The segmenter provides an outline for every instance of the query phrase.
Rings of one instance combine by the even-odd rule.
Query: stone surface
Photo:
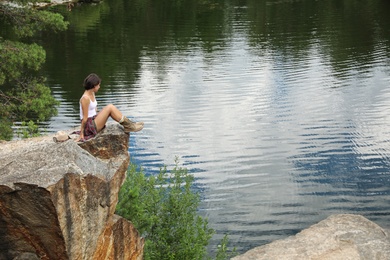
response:
[[[239,256],[231,258],[235,260],[269,260],[276,259],[280,260],[284,259],[293,260],[309,259],[322,260],[375,260],[390,259],[390,240],[387,232],[379,226],[360,215],[343,214],[333,215],[322,221],[302,231],[296,235],[280,240],[275,241],[269,244],[255,248]]]
[[[129,162],[128,145],[129,135],[124,133],[121,127],[117,124],[110,124],[97,137],[79,145],[71,139],[61,143],[55,143],[52,136],[48,136],[18,141],[0,143],[0,259],[26,259],[80,259],[142,259],[144,241],[130,222],[114,215],[120,187],[124,180]]]
[[[99,238],[98,243],[98,250],[96,250],[94,254],[93,259],[117,259],[118,255],[124,257],[120,259],[142,259],[143,247],[143,240],[138,236],[138,232],[130,222],[118,216],[113,217],[105,230]],[[122,242],[127,240],[131,240],[127,243]]]
[[[66,252],[65,243],[61,231],[57,217],[56,210],[51,200],[49,191],[36,185],[24,184],[17,184],[13,190],[5,186],[0,186],[0,259],[13,259],[27,253],[31,253],[30,257],[35,256],[42,259],[68,259]]]

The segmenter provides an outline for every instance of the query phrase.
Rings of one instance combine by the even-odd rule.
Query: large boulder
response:
[[[232,258],[235,260],[268,260],[277,259],[300,260],[304,259],[311,260],[375,260],[390,259],[390,240],[387,232],[376,224],[360,215],[346,214],[341,214],[337,215],[333,215],[322,221],[302,231],[296,235],[280,240],[275,241],[269,244],[252,249],[242,255]]]
[[[53,141],[53,136],[47,136],[3,143],[0,144],[0,259],[26,258],[31,259],[142,259],[144,241],[130,222],[114,214],[120,188],[124,180],[129,162],[128,145],[129,137],[118,124],[110,124],[94,138],[84,143],[78,144],[71,139],[67,141],[58,143]]]

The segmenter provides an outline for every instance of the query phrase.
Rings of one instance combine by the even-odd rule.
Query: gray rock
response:
[[[41,259],[112,259],[116,257],[123,259],[142,259],[144,242],[130,222],[114,215],[115,209],[118,199],[119,190],[124,180],[129,162],[128,145],[129,137],[118,124],[111,124],[94,138],[84,143],[79,144],[72,140],[57,143],[53,141],[53,136],[48,136],[18,141],[0,143],[0,259],[22,259],[35,256]]]
[[[333,215],[322,221],[302,231],[294,236],[289,237],[285,239],[275,241],[269,244],[252,249],[241,255],[233,258],[235,260],[266,260],[278,259],[299,260],[303,259],[330,260],[379,260],[390,259],[390,240],[387,232],[375,223],[359,215],[347,214],[340,214],[338,215]]]

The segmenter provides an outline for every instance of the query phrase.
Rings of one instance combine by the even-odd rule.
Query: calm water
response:
[[[202,196],[201,213],[209,219],[210,227],[217,231],[212,243],[218,242],[227,232],[231,242],[240,252],[293,234],[335,213],[352,213],[361,214],[385,227],[389,227],[390,203],[390,44],[390,5],[388,1],[317,1],[313,0],[279,1],[252,0],[197,1],[106,0],[99,5],[74,7],[72,11],[61,10],[71,23],[70,29],[65,33],[50,35],[42,40],[47,50],[46,76],[55,96],[62,102],[57,116],[47,123],[48,132],[78,126],[78,100],[82,93],[82,81],[89,72],[97,72],[104,79],[98,97],[99,105],[114,103],[130,118],[145,121],[145,130],[131,135],[129,149],[132,161],[142,166],[147,174],[155,174],[162,165],[172,166],[177,155],[181,164],[196,176],[196,185]]]

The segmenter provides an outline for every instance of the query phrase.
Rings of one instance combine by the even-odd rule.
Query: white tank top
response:
[[[88,118],[91,117],[92,117],[97,114],[96,110],[97,106],[97,101],[95,98],[95,101],[90,100],[90,103],[88,109]],[[80,106],[80,118],[82,121],[83,117],[83,112],[82,108],[81,101],[79,102]]]

